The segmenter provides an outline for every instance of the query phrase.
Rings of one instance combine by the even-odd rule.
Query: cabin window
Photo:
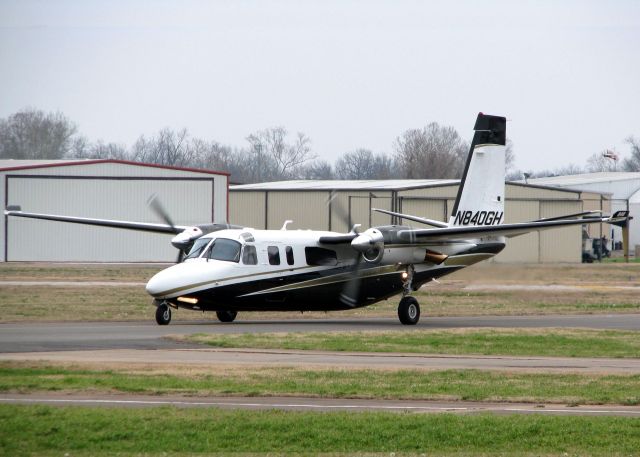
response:
[[[280,257],[279,250],[277,246],[269,246],[267,250],[268,254],[269,264],[272,265],[280,265]]]
[[[209,238],[201,238],[196,240],[185,259],[196,258],[200,255],[205,247],[210,243],[211,239]]]
[[[306,261],[308,265],[315,266],[333,266],[337,265],[337,256],[335,251],[328,249],[317,247],[306,247],[305,250]]]
[[[235,262],[239,262],[240,258],[241,246],[239,242],[230,239],[218,238],[211,245],[206,256],[210,259],[217,260]]]
[[[256,247],[252,245],[245,245],[243,249],[242,258],[242,263],[246,265],[257,265],[257,256]]]
[[[294,263],[294,257],[293,248],[290,246],[286,246],[285,250],[287,263],[289,265],[293,265]]]

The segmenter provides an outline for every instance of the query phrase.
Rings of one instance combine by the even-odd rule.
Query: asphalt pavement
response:
[[[159,326],[153,321],[134,322],[32,323],[12,323],[0,324],[0,353],[86,350],[105,349],[168,349],[200,347],[163,339],[168,335],[182,335],[198,333],[224,334],[290,332],[386,331],[400,331],[407,332],[430,329],[473,328],[548,328],[552,327],[629,330],[640,331],[640,314],[580,315],[511,316],[454,317],[423,317],[417,326],[404,326],[395,319],[311,319],[289,320],[244,320],[241,313],[234,323],[221,323],[210,320],[197,322],[174,319],[169,326]]]

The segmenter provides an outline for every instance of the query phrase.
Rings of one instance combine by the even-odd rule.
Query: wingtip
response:
[[[4,211],[5,216],[6,215],[10,215],[17,212],[21,212],[22,211],[20,206],[18,205],[8,205]]]

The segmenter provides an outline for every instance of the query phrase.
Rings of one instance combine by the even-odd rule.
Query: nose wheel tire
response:
[[[418,301],[414,297],[410,296],[406,296],[401,299],[398,308],[398,315],[400,322],[404,325],[414,325],[418,323],[420,316],[420,309]]]
[[[216,314],[217,317],[220,322],[225,322],[225,323],[234,321],[237,315],[237,311],[217,311]]]
[[[165,304],[161,304],[157,306],[156,313],[156,321],[158,325],[168,325],[171,320],[171,309]]]

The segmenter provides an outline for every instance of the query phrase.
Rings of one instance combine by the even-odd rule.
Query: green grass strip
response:
[[[214,370],[185,375],[161,373],[143,373],[127,371],[110,371],[67,369],[51,367],[32,368],[18,367],[5,364],[0,366],[0,392],[70,391],[93,391],[150,394],[265,396],[304,396],[338,398],[358,398],[535,402],[575,404],[614,404],[633,405],[640,404],[640,375],[604,375],[511,373],[471,370],[422,371],[418,370],[389,371],[385,370],[345,370],[327,369],[309,370],[293,368],[254,368],[228,371]]]
[[[347,332],[325,333],[239,334],[231,335],[197,334],[188,336],[187,340],[216,347],[342,351],[369,352],[394,352],[463,355],[467,354],[490,355],[584,357],[596,357],[635,358],[640,357],[640,339],[637,332],[629,331],[597,330],[535,329],[504,330],[500,329],[487,329],[483,330],[453,330],[435,331],[423,330],[388,332]]]
[[[385,413],[313,413],[270,411],[236,411],[205,408],[184,409],[169,407],[139,409],[0,405],[0,455],[99,455],[121,453],[128,455],[140,453],[180,455],[217,452],[266,452],[316,454],[321,453],[360,453],[364,452],[437,453],[536,455],[567,453],[571,455],[635,455],[640,447],[640,421],[636,419],[609,417],[518,416]]]

